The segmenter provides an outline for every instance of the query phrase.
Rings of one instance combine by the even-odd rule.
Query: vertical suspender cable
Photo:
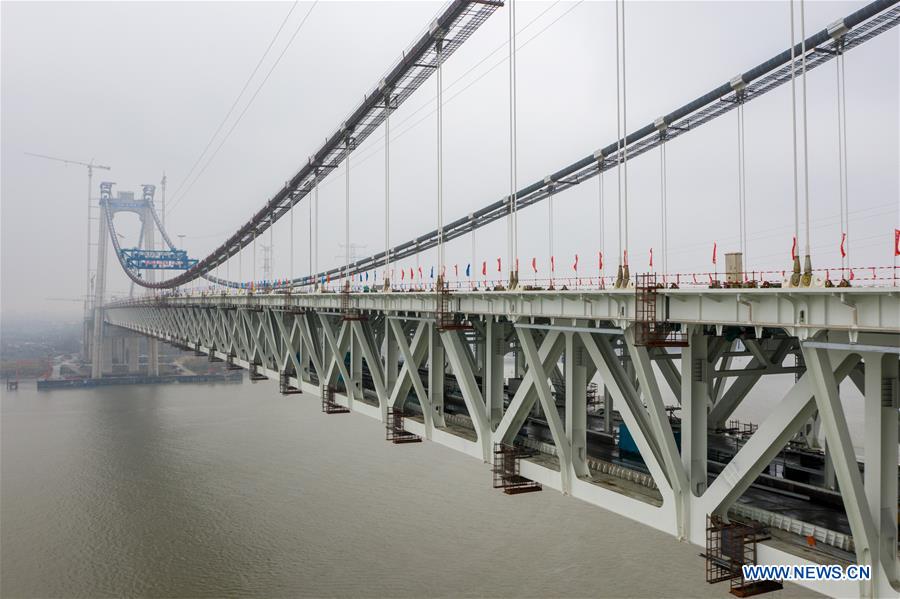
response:
[[[810,237],[810,215],[808,162],[807,93],[806,58],[805,19],[805,0],[800,0],[801,67],[802,73],[802,95],[803,121],[802,125],[803,135],[803,160],[804,182],[805,222],[805,244],[804,277],[811,276]]]
[[[846,269],[849,262],[849,212],[847,179],[848,175],[847,162],[846,131],[846,113],[845,68],[843,48],[843,39],[836,39],[835,44],[837,54],[836,64],[837,86],[836,92],[837,98],[838,148],[839,168],[839,184],[841,232],[842,236],[841,244],[842,252],[841,262],[842,278],[846,278]]]
[[[390,281],[390,100],[390,93],[387,92],[384,99],[385,105],[385,267],[383,278],[385,289],[389,289]]]
[[[598,218],[599,236],[599,249],[600,255],[598,261],[598,286],[603,287],[604,270],[603,265],[602,258],[605,251],[604,212],[604,197],[603,164],[603,159],[601,158],[599,164],[600,171],[598,178],[599,193],[598,210],[599,220]]]
[[[351,143],[348,131],[346,140],[345,177],[345,246],[346,253],[344,271],[344,284],[347,289],[350,289],[349,268],[351,257],[350,234],[350,155]]]
[[[621,108],[621,95],[620,86],[621,82],[620,71],[621,64],[620,57],[620,37],[619,0],[615,0],[615,12],[616,30],[615,34],[616,44],[616,90],[617,98],[616,102],[617,116],[616,120],[617,128],[617,151],[616,155],[617,167],[617,205],[618,227],[618,265],[616,287],[622,286],[624,258],[623,250],[622,208],[622,157],[621,153],[622,143]]]
[[[470,220],[473,221],[473,224],[471,232],[471,257],[470,268],[469,273],[472,280],[472,288],[475,289],[475,284],[474,282],[477,277],[472,275],[476,268],[475,260],[476,252],[476,229],[474,226],[474,212],[470,216]]]
[[[518,276],[516,261],[518,256],[517,237],[518,230],[517,225],[517,115],[516,92],[517,85],[516,58],[516,43],[515,0],[509,0],[509,92],[510,106],[509,110],[510,128],[510,216],[508,250],[508,259],[511,287],[516,285]]]
[[[550,275],[550,286],[553,286],[555,265],[554,248],[554,191],[553,184],[551,181],[550,185],[548,201],[548,240],[549,258],[551,266]]]
[[[629,278],[628,260],[629,244],[628,203],[628,178],[627,151],[628,147],[627,136],[627,106],[626,67],[627,63],[626,58],[626,40],[625,1],[622,0],[622,118],[623,140],[622,152],[623,170],[623,195],[624,217],[624,281],[626,286]]]
[[[292,283],[295,274],[294,269],[294,209],[295,203],[293,200],[293,193],[292,196],[290,211],[290,219],[289,223],[290,229],[290,249],[289,272],[289,279]]]
[[[796,78],[796,55],[794,13],[794,0],[790,0],[790,26],[791,48],[791,95],[792,115],[793,185],[794,213],[794,247],[799,241],[799,194],[798,171],[797,125]],[[790,282],[792,286],[798,286],[800,270],[799,252],[794,252],[793,259],[793,272]]]
[[[849,176],[848,159],[847,132],[847,116],[846,109],[847,105],[846,94],[846,72],[843,48],[843,40],[841,40],[841,47],[838,59],[841,74],[840,81],[841,89],[842,133],[843,155],[843,176],[844,224],[846,237],[845,242],[846,262],[848,266],[851,262],[850,249],[849,220],[849,193],[848,180]]]
[[[736,100],[738,103],[737,114],[738,136],[738,181],[739,191],[738,195],[739,227],[739,249],[742,255],[746,272],[747,256],[746,217],[746,168],[745,145],[745,126],[744,111],[745,107],[744,102],[743,91],[739,91]]]
[[[442,154],[443,148],[442,130],[443,120],[442,96],[443,90],[442,82],[443,34],[439,33],[439,38],[436,43],[437,59],[436,79],[437,87],[437,198],[438,246],[438,284],[443,286],[444,250],[443,213],[443,158]]]
[[[660,170],[661,226],[661,238],[662,250],[661,254],[662,268],[662,272],[665,282],[665,276],[667,273],[667,189],[666,166],[666,155],[665,130],[660,132],[661,137],[660,150]]]
[[[269,263],[269,273],[270,285],[272,285],[275,277],[274,254],[274,239],[275,217],[275,207],[274,207],[270,215],[271,220],[269,229],[270,231]]]
[[[311,207],[311,218],[314,212],[313,226],[315,239],[312,253],[312,264],[311,275],[319,272],[318,254],[319,244],[319,170],[316,168],[314,182],[314,194],[313,207]],[[319,287],[320,282],[317,280],[315,288]]]
[[[844,248],[845,224],[844,199],[844,174],[843,145],[841,99],[841,69],[840,58],[841,56],[839,42],[837,39],[835,45],[839,55],[835,61],[836,69],[836,81],[837,117],[838,149],[839,199],[841,242],[841,248]],[[841,266],[842,278],[844,275],[846,264],[845,258],[842,252],[841,261]]]
[[[749,260],[748,221],[747,215],[748,209],[748,204],[749,186],[747,174],[746,145],[745,108],[743,103],[741,106],[741,117],[742,159],[743,185],[743,211],[742,215],[744,244],[743,251],[744,271],[748,271]]]
[[[252,261],[252,280],[253,286],[255,289],[257,282],[257,272],[256,268],[257,248],[257,230],[254,226],[253,240]]]

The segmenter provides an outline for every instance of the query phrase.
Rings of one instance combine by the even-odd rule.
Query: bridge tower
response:
[[[113,183],[103,182],[100,186],[99,227],[97,249],[97,263],[93,294],[93,318],[90,342],[91,378],[101,378],[104,371],[110,370],[113,352],[111,341],[104,331],[104,305],[106,281],[107,259],[110,232],[108,223],[117,212],[133,212],[139,216],[141,223],[141,231],[139,245],[142,249],[155,249],[155,223],[153,199],[155,192],[155,185],[142,185],[142,196],[140,200],[135,200],[133,192],[120,192],[113,196],[112,189]],[[147,339],[147,376],[159,376],[159,341],[155,339]],[[129,369],[132,373],[137,371],[138,344],[131,340],[129,344]],[[151,282],[155,280],[155,272],[151,269],[145,272],[145,279]]]
[[[155,219],[153,214],[154,204],[155,185],[142,185],[143,207],[139,213],[142,225],[141,245],[143,249],[155,250]],[[148,339],[148,351],[147,356],[148,376],[159,376],[159,342],[155,339]],[[155,282],[156,274],[154,270],[145,270],[145,278],[151,282]]]

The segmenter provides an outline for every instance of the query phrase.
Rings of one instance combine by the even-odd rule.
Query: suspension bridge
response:
[[[741,564],[858,564],[872,567],[871,580],[803,583],[831,596],[896,597],[900,589],[897,543],[900,296],[895,267],[856,266],[849,260],[844,55],[900,24],[896,0],[877,0],[807,37],[801,8],[798,28],[791,2],[791,41],[785,49],[633,131],[627,128],[625,4],[616,2],[617,139],[521,188],[517,183],[515,2],[455,0],[445,7],[320,147],[249,220],[205,258],[192,259],[174,244],[154,206],[155,186],[144,186],[139,197],[101,183],[97,272],[86,303],[85,347],[96,377],[103,377],[110,338],[137,334],[152,339],[151,372],[160,340],[249,371],[251,380],[274,380],[283,394],[316,395],[325,414],[362,413],[384,422],[387,439],[400,444],[424,439],[448,446],[491,464],[493,485],[509,494],[552,488],[704,547],[707,580],[728,583],[739,597],[776,588],[743,579]],[[443,169],[443,64],[496,13],[509,16],[510,186],[508,195],[454,220],[445,221]],[[668,144],[736,110],[741,142],[739,251],[727,253],[721,270],[715,245],[711,267],[669,272],[664,153]],[[793,127],[794,247],[783,271],[746,268],[746,189],[743,160],[744,106],[782,86],[790,86]],[[518,211],[544,203],[552,224],[554,196],[609,173],[617,176],[618,248],[607,273],[602,250],[593,269],[578,260],[557,275],[551,225],[550,274],[538,277],[535,258],[520,271]],[[429,80],[436,85],[437,195],[434,229],[399,244],[390,245],[390,116]],[[830,63],[837,73],[842,264],[828,269],[813,264],[810,247],[805,75]],[[385,249],[362,258],[351,256],[351,162],[359,145],[381,128],[385,131]],[[642,273],[629,264],[628,163],[656,149],[661,157],[661,228],[656,267]],[[294,230],[294,208],[305,201],[318,216],[319,186],[344,171],[344,264],[320,269],[317,221],[307,236]],[[506,221],[507,255],[495,259],[448,265],[443,246],[497,221]],[[258,278],[256,244],[282,218],[290,221],[290,272]],[[737,423],[734,412],[776,374],[793,377],[761,423]],[[124,273],[147,294],[107,302],[105,284],[109,245]],[[864,460],[858,460],[848,427],[845,378],[862,396]],[[143,227],[138,247],[122,247],[114,216],[122,212],[138,213]],[[298,275],[293,258],[295,237],[311,244],[309,269]],[[407,261],[430,251],[438,257],[425,271]],[[252,255],[249,273],[243,273],[242,251]]]

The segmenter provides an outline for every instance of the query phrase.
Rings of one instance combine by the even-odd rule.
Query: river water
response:
[[[231,385],[131,386],[37,392],[30,380],[2,397],[2,458],[0,474],[0,592],[3,597],[97,597],[118,596],[192,597],[397,596],[497,596],[726,597],[728,585],[707,586],[698,548],[552,490],[513,498],[492,489],[488,465],[436,444],[396,445],[385,442],[381,423],[359,414],[322,415],[318,399],[308,395],[280,396],[274,383]],[[781,596],[812,596],[797,587],[789,587]]]

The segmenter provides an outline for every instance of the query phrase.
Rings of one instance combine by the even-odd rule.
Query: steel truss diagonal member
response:
[[[492,447],[490,425],[487,416],[485,404],[480,390],[476,382],[468,349],[464,347],[461,331],[457,330],[444,330],[440,335],[453,373],[461,391],[469,415],[473,422],[479,443],[482,449],[484,461],[490,462]]]
[[[696,543],[701,543],[705,537],[704,524],[706,514],[726,515],[730,507],[750,486],[800,428],[816,412],[816,403],[813,397],[815,389],[811,373],[807,372],[798,380],[759,426],[757,430],[724,468],[702,496],[694,502],[695,511],[691,516],[691,539]],[[831,377],[837,385],[850,373],[859,361],[858,356],[851,355],[843,359],[832,372]]]

